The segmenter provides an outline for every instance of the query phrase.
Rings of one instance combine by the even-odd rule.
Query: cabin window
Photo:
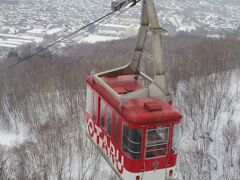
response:
[[[180,131],[180,126],[181,125],[177,124],[175,126],[174,124],[173,131],[173,142],[172,147],[175,153],[177,153],[179,145]]]
[[[119,118],[118,114],[115,115],[114,128],[114,140],[115,144],[118,144],[118,131],[119,127],[118,126]]]
[[[108,124],[107,131],[110,136],[112,135],[112,111],[109,107],[108,110]]]
[[[97,114],[97,97],[94,93],[93,98],[93,116],[94,120],[96,120]]]
[[[92,97],[92,92],[89,86],[87,86],[87,92],[86,103],[87,101],[86,107],[86,111],[89,113],[91,113]]]
[[[141,157],[142,138],[142,129],[139,129],[129,128],[125,125],[123,123],[123,127],[122,144],[122,149],[125,153],[127,155],[133,159],[140,159]]]
[[[168,137],[169,127],[159,127],[155,128],[151,128],[147,130],[147,145],[146,154],[146,158],[153,158],[161,156],[165,156],[167,153]]]
[[[104,117],[105,104],[102,100],[101,103],[101,107],[100,120],[100,125],[103,129],[105,124],[104,122],[104,119],[105,115]]]

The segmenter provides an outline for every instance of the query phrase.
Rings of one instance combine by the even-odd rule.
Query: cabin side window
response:
[[[128,128],[124,123],[123,125],[122,143],[122,149],[125,153],[125,154],[129,156],[133,159],[140,159],[141,157],[142,138],[142,129],[140,129]]]
[[[118,114],[115,114],[114,128],[114,140],[115,144],[118,144],[118,131],[119,127],[118,126],[119,118]]]
[[[107,115],[108,119],[108,124],[107,131],[110,136],[112,135],[112,111],[109,107],[108,109],[108,117]]]
[[[164,156],[167,154],[168,136],[169,132],[169,127],[158,127],[156,128],[151,128],[147,130],[147,145],[146,154],[146,158],[153,158],[157,157]]]
[[[95,121],[97,117],[97,107],[98,103],[97,100],[98,96],[97,98],[96,94],[93,93],[93,117]]]
[[[180,134],[180,126],[181,125],[178,124],[174,125],[173,130],[173,135],[172,148],[175,153],[179,152],[178,151],[179,144]]]
[[[104,121],[104,116],[105,118],[104,114],[105,108],[105,104],[101,99],[101,106],[100,119],[100,125],[103,129],[105,124]]]
[[[86,97],[86,103],[87,101],[86,107],[86,111],[89,113],[91,113],[92,99],[92,91],[88,85],[87,87],[87,91],[86,94],[87,92]]]

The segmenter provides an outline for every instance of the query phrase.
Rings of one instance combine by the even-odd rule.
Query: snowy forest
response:
[[[35,56],[30,61],[24,62],[0,75],[0,138],[2,134],[16,137],[15,141],[8,143],[1,139],[0,152],[0,180],[99,180],[106,179],[113,180],[118,178],[90,142],[85,135],[85,95],[86,87],[85,80],[87,75],[126,64],[131,56],[135,43],[135,38],[108,42],[101,42],[94,44],[79,44],[65,50],[64,54],[57,55],[52,58],[42,58]],[[178,180],[240,180],[240,69],[240,40],[233,37],[215,38],[200,37],[183,34],[175,36],[166,36],[164,40],[164,53],[168,77],[173,95],[173,103],[183,114],[183,120],[181,126],[181,135],[177,169],[178,169]],[[151,77],[153,61],[142,59],[141,67]],[[17,61],[15,58],[3,59],[0,69],[8,66]],[[151,46],[148,39],[148,49]]]

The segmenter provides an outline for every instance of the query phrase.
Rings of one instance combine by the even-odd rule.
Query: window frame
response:
[[[106,130],[107,134],[110,136],[112,136],[113,132],[112,134],[113,126],[113,110],[108,106],[106,111],[107,123],[104,123],[107,125]],[[109,126],[110,124],[109,123],[111,119],[111,126]]]
[[[99,97],[97,93],[93,92],[92,95],[92,116],[94,121],[97,121],[98,117],[98,105]]]
[[[119,142],[119,131],[120,127],[119,124],[120,120],[119,122],[120,117],[118,113],[116,112],[113,113],[114,121],[114,129],[113,127],[114,130],[114,134],[113,132],[114,136],[114,140],[113,138],[115,144],[118,144]]]
[[[179,123],[177,124],[173,124],[172,131],[172,148],[170,149],[172,149],[174,153],[172,154],[177,154],[179,149],[180,138],[181,134],[180,124]],[[174,144],[174,140],[176,136],[175,135],[175,130],[174,132],[175,128],[176,126],[178,129],[178,138],[177,143],[178,144]],[[177,145],[179,147],[175,148],[176,145]]]
[[[169,154],[168,153],[170,138],[170,133],[171,129],[169,125],[157,125],[154,129],[150,129],[152,130],[157,129],[163,127],[161,128],[167,129],[167,139],[165,143],[159,143],[156,145],[155,146],[161,145],[165,145],[166,143],[166,153],[165,155],[161,155],[152,157],[147,157],[147,152],[148,152],[150,151],[147,151],[148,145],[148,135],[149,129],[152,127],[148,127],[146,128],[146,132],[145,136],[146,134],[145,140],[146,138],[145,145],[145,155],[144,153],[145,158],[149,160],[149,159],[153,159],[158,158],[165,157]],[[155,149],[158,150],[162,150],[160,149]]]
[[[100,128],[104,129],[106,124],[105,119],[106,104],[105,100],[104,102],[102,98],[101,97],[100,102],[100,118],[99,119],[100,123],[99,121]],[[104,106],[102,110],[102,108],[103,104]]]
[[[122,126],[121,130],[122,128],[121,132],[122,130],[121,139],[121,149],[125,156],[129,157],[134,160],[141,160],[144,152],[143,153],[143,149],[144,141],[143,143],[144,137],[144,129],[141,127],[136,127],[138,128],[128,126],[126,123],[122,123],[121,128]],[[140,142],[135,142],[130,138],[126,136],[124,136],[124,125],[127,129],[128,127],[128,130],[132,129],[137,130],[141,130],[141,138]],[[133,144],[140,144],[140,147],[138,152],[136,152],[127,147],[126,143],[125,145],[123,138],[126,137],[129,142]],[[134,158],[131,154],[128,153],[131,152],[133,154],[139,154],[139,157],[138,158]],[[128,151],[129,152],[124,151],[123,146],[124,144],[124,146]]]

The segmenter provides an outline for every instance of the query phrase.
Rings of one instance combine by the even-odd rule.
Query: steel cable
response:
[[[115,13],[115,11],[112,11],[94,21],[80,28],[66,36],[45,47],[26,57],[22,59],[22,60],[15,63],[11,65],[6,68],[2,69],[0,72],[0,74],[13,68],[19,64],[23,63],[24,62],[29,60],[36,55],[47,50],[51,47],[52,47],[57,44],[70,37],[87,28],[93,25],[98,22],[102,21],[103,20],[109,16]],[[109,19],[111,20],[134,6],[139,2],[142,0],[138,0],[138,1],[127,8],[112,18]],[[93,29],[93,26],[92,28],[89,29]],[[73,45],[68,46],[70,47]],[[85,32],[87,32],[86,30]],[[95,29],[95,26],[94,27]]]

